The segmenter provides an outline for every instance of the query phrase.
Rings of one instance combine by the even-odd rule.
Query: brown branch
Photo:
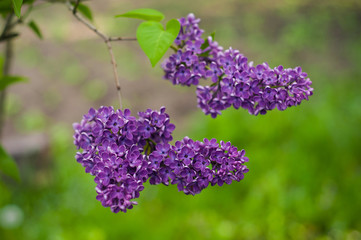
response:
[[[74,11],[72,11],[74,15],[77,13],[77,9],[80,3],[80,0],[77,0],[74,5],[73,10]]]
[[[11,23],[14,16],[12,12],[11,14],[10,14],[7,16],[5,25],[3,30],[0,36],[2,37],[6,35],[11,29],[12,23]]]
[[[3,69],[3,74],[4,76],[8,75],[10,71],[10,67],[12,62],[13,54],[12,40],[10,39],[6,41],[5,52],[5,59]],[[6,93],[6,89],[3,89],[0,93],[0,139],[2,136],[2,131],[4,126],[5,118],[5,107]]]
[[[94,32],[106,42],[108,41],[109,37],[103,33],[99,31],[96,27],[86,20],[85,20],[76,10],[74,14],[74,8],[70,2],[68,0],[66,3],[68,7],[68,8],[73,14],[77,19],[78,20],[82,23],[88,28]]]
[[[11,38],[6,40],[5,47],[5,56],[3,68],[3,74],[4,76],[9,75],[11,65],[12,61],[13,53],[12,43],[12,39]],[[3,89],[0,93],[0,137],[1,139],[5,118],[5,105],[6,93],[6,89]],[[11,27],[10,26],[14,15],[11,13],[7,18],[5,26],[1,35],[1,37],[7,36],[9,31],[11,31]]]
[[[108,41],[134,41],[138,40],[136,38],[128,37],[129,38],[125,37],[110,37],[109,36]]]
[[[0,36],[0,42],[7,41],[13,38],[15,38],[19,36],[19,34],[17,33],[9,33],[9,34],[2,36]]]
[[[78,6],[80,1],[78,0],[73,8],[72,4],[68,1],[66,3],[69,9],[77,19],[78,20],[82,23],[88,28],[94,32],[104,41],[107,46],[111,59],[111,63],[113,67],[114,78],[118,96],[120,107],[120,109],[122,109],[121,88],[117,69],[117,65],[113,51],[111,43],[113,41],[133,41],[137,39],[135,38],[111,37],[109,37],[105,34],[97,29],[96,27],[86,20],[76,11],[76,7]]]
[[[28,16],[32,10],[32,5],[30,5],[22,16],[18,19],[14,21],[13,22],[14,15],[15,14],[11,13],[7,16],[5,25],[3,30],[1,33],[0,38],[0,42],[5,42],[5,56],[3,70],[3,74],[4,76],[9,75],[11,65],[13,56],[13,38],[14,38],[20,35],[17,33],[12,32],[13,28],[17,25],[23,23],[24,21]],[[3,89],[0,93],[0,139],[2,135],[2,131],[5,119],[5,107],[6,93],[6,89]]]

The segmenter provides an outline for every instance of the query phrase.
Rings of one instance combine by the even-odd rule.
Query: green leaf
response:
[[[116,17],[120,17],[133,18],[140,19],[148,21],[158,21],[158,22],[163,20],[165,16],[160,12],[156,10],[152,9],[148,9],[144,8],[145,9],[138,9],[132,10],[126,13],[118,15],[116,15]]]
[[[40,39],[44,39],[43,38],[42,34],[38,26],[34,21],[30,21],[28,24],[28,25],[33,31]]]
[[[17,17],[20,18],[21,16],[21,8],[23,1],[24,0],[12,0],[14,9],[14,11]]]
[[[91,9],[87,6],[83,4],[80,3],[77,8],[77,12],[78,11],[88,19],[88,20],[93,21],[93,17]],[[74,5],[75,5],[75,3],[71,3]]]
[[[32,4],[36,1],[34,0],[23,0],[23,5],[26,4]]]
[[[1,1],[0,2],[0,12],[1,14],[5,14],[9,13],[13,11],[12,2],[11,0],[3,0]]]
[[[173,19],[168,22],[166,26],[166,30],[164,30],[162,24],[158,22],[150,21],[144,22],[140,24],[137,30],[137,39],[142,49],[150,60],[153,67],[154,67],[166,52],[172,44],[178,35],[180,29],[180,25],[179,20]]]
[[[202,51],[203,50],[207,48],[208,46],[209,48],[209,44],[208,37],[206,37],[204,42],[201,46]],[[207,51],[202,53],[197,56],[204,57],[208,57],[210,52],[210,50]],[[210,36],[214,42],[215,32],[212,32],[210,35]]]
[[[13,158],[7,154],[7,153],[0,144],[0,171],[6,175],[10,176],[11,177],[16,180],[20,181],[20,176],[18,168]]]
[[[203,50],[209,46],[209,44],[208,37],[204,39],[204,43],[201,45],[201,49]],[[210,35],[213,41],[214,41],[215,37],[215,32],[212,32]]]
[[[19,76],[4,76],[0,77],[0,91],[1,91],[8,87],[8,86],[18,82],[26,81],[26,78]]]

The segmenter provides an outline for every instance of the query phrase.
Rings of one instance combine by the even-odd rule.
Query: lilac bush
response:
[[[199,28],[200,19],[195,18],[194,14],[190,14],[185,18],[178,19],[181,24],[181,31],[175,41],[177,52],[171,55],[162,65],[165,73],[164,78],[170,80],[173,84],[189,86],[194,85],[198,86],[196,90],[198,105],[206,115],[210,114],[214,118],[221,113],[221,111],[232,106],[237,109],[241,107],[248,110],[249,113],[253,115],[264,114],[268,111],[276,108],[282,111],[291,106],[299,105],[302,100],[306,99],[313,94],[312,83],[305,72],[302,71],[301,67],[291,68],[285,68],[281,66],[270,68],[267,63],[260,64],[256,66],[237,50],[230,48],[224,51],[222,47],[210,36],[205,39],[202,38],[203,30]],[[199,79],[209,79],[208,84],[201,85]]]
[[[206,139],[202,142],[185,137],[182,141],[176,141],[173,146],[168,143],[173,140],[172,133],[175,128],[174,124],[170,123],[169,116],[163,107],[158,111],[149,110],[138,113],[139,118],[132,117],[129,109],[121,110],[115,110],[111,107],[102,107],[97,110],[92,108],[83,118],[81,122],[74,124],[74,143],[80,151],[76,155],[76,160],[85,168],[85,172],[95,176],[94,180],[97,185],[96,189],[97,195],[96,199],[100,201],[104,207],[110,207],[112,211],[116,213],[120,211],[125,212],[136,204],[134,199],[139,197],[140,193],[144,188],[144,183],[149,179],[150,184],[156,185],[161,183],[165,185],[176,184],[179,191],[194,195],[199,193],[208,186],[229,184],[233,181],[241,181],[248,170],[244,163],[248,161],[244,150],[240,151],[229,142],[223,142],[217,143],[217,139]]]

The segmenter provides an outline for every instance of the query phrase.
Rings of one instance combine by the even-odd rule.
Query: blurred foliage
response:
[[[5,112],[6,116],[13,116],[20,112],[22,108],[22,104],[23,104],[19,97],[20,96],[18,96],[14,94],[9,94],[7,97],[6,101]]]
[[[90,80],[92,81],[88,81],[87,84],[84,85],[82,90],[85,96],[89,99],[95,101],[100,99],[105,95],[107,90],[106,86],[102,81],[98,80]]]
[[[64,81],[66,81],[71,84],[78,84],[83,81],[84,81],[87,74],[87,70],[80,64],[76,62],[72,63],[74,64],[66,64],[65,67],[62,72]]]
[[[245,110],[228,110],[216,119],[205,116],[199,111],[190,117],[188,131],[174,133],[181,139],[185,135],[196,139],[215,138],[230,141],[240,148],[244,148],[250,160],[248,164],[250,171],[242,182],[220,187],[210,187],[197,196],[187,196],[178,192],[175,186],[146,186],[139,199],[139,205],[127,213],[114,214],[95,200],[96,193],[93,180],[74,159],[75,150],[72,144],[72,131],[69,125],[49,124],[41,113],[30,111],[19,118],[19,127],[23,126],[26,131],[46,129],[51,137],[49,156],[25,161],[19,166],[23,181],[20,186],[11,181],[5,185],[0,183],[0,239],[181,239],[275,239],[279,240],[316,239],[323,240],[334,239],[361,240],[361,205],[361,147],[361,95],[359,90],[361,86],[361,8],[360,1],[353,0],[341,1],[290,1],[230,1],[211,1],[206,5],[202,2],[186,1],[176,9],[184,15],[191,11],[202,17],[202,24],[209,33],[216,29],[216,39],[222,45],[238,48],[257,63],[267,61],[272,67],[281,64],[291,68],[300,64],[314,82],[315,94],[309,101],[283,112],[273,111],[264,116],[250,116]],[[83,83],[86,76],[78,66],[65,57],[60,63],[64,80],[75,85]],[[82,86],[83,93],[91,98],[98,87],[98,80],[87,86]],[[155,0],[147,2],[148,6],[162,10],[168,5]],[[32,66],[30,49],[23,54]],[[38,62],[44,57],[36,53]],[[139,61],[134,56],[130,56],[131,61]],[[119,59],[126,64],[129,58]],[[59,23],[59,29],[67,29]]]

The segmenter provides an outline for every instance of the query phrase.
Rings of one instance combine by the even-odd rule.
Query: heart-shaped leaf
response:
[[[160,12],[156,10],[152,9],[147,9],[143,8],[145,9],[138,9],[132,10],[128,12],[123,14],[117,15],[114,17],[123,17],[140,19],[148,21],[161,21],[163,20],[165,16]]]
[[[173,19],[168,22],[166,26],[166,31],[163,27],[159,22],[150,21],[144,22],[140,24],[137,30],[137,39],[142,49],[150,60],[153,67],[155,66],[175,40],[180,30],[180,24],[178,20]]]

